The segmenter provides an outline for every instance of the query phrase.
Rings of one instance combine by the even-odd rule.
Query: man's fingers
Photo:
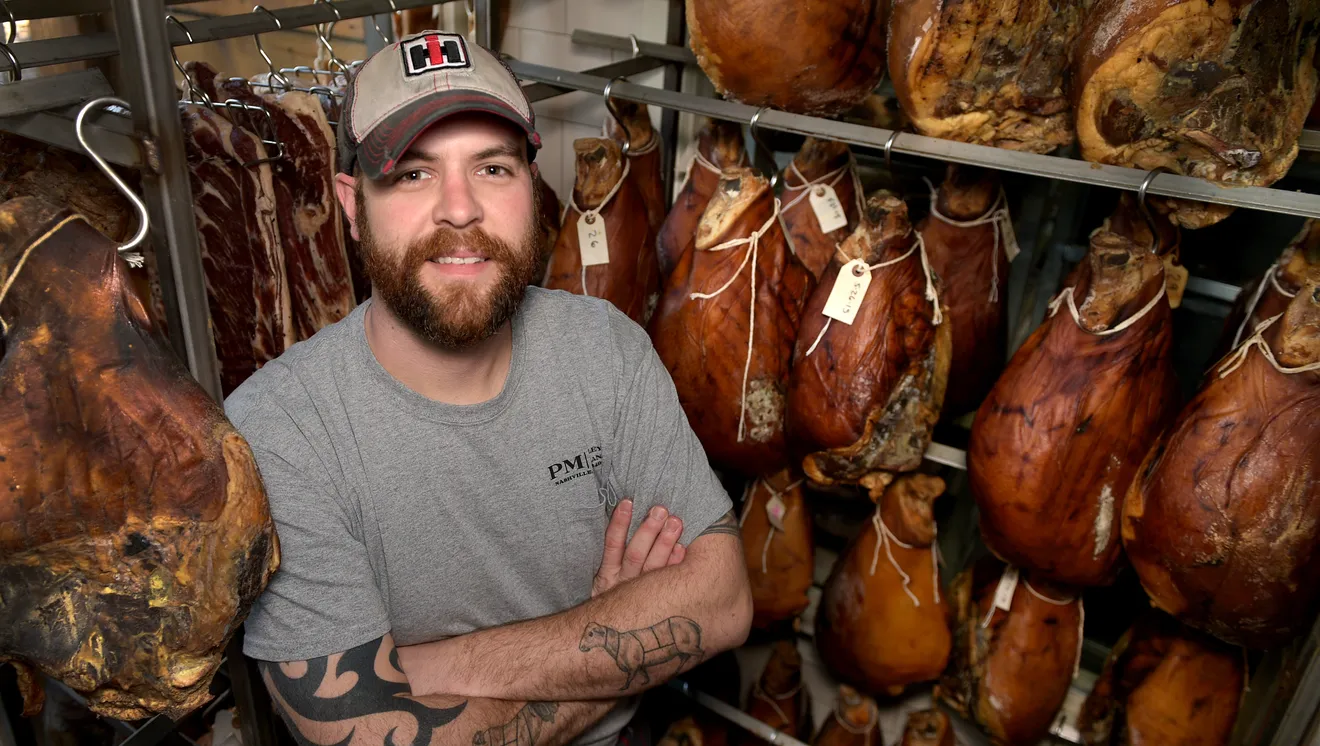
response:
[[[686,553],[686,549],[682,544],[676,543],[675,544],[668,559],[667,566],[671,566],[679,564],[683,561]]]
[[[600,572],[610,575],[618,571],[622,563],[627,543],[627,536],[632,515],[633,501],[625,499],[619,502],[614,511],[605,533],[603,553]]]
[[[665,522],[661,531],[653,545],[649,554],[643,566],[643,573],[666,566],[682,532],[682,521],[677,517],[671,515]]]
[[[636,577],[641,574],[644,565],[658,536],[664,527],[668,514],[665,508],[657,506],[652,508],[633,536],[624,553],[622,565],[621,580],[628,580]]]

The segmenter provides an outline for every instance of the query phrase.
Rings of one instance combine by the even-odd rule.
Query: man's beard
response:
[[[375,299],[385,304],[394,315],[422,339],[444,350],[463,350],[487,339],[497,332],[517,311],[528,285],[534,280],[540,253],[539,197],[533,189],[533,212],[520,246],[513,246],[477,228],[460,231],[441,227],[412,241],[400,257],[376,240],[366,216],[363,192],[359,187],[356,194],[358,228],[362,259]],[[438,257],[450,256],[461,250],[479,254],[488,259],[499,273],[494,286],[488,291],[461,280],[447,282],[439,292],[423,285],[420,274],[427,262]]]

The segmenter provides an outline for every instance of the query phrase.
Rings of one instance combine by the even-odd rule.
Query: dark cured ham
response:
[[[659,292],[659,272],[654,253],[654,234],[646,221],[647,207],[636,183],[627,177],[629,170],[617,144],[606,138],[585,138],[575,141],[576,178],[572,202],[565,212],[556,246],[547,271],[544,287],[605,298],[639,324],[645,325],[655,307]],[[607,237],[608,263],[584,266],[579,234],[579,220],[591,226],[600,221]]]
[[[956,746],[953,727],[948,715],[937,709],[909,713],[900,746]]]
[[[789,251],[776,216],[778,206],[766,180],[747,168],[726,173],[703,216],[694,250],[682,256],[669,281],[650,330],[656,349],[670,372],[690,422],[713,464],[753,476],[773,474],[790,464],[783,424],[789,370],[796,333],[813,282],[810,274]]]
[[[1243,287],[1225,324],[1216,357],[1222,357],[1253,333],[1257,326],[1273,316],[1283,312],[1291,300],[1309,278],[1320,278],[1320,221],[1307,220],[1300,232],[1261,277]]]
[[[859,207],[863,196],[851,154],[846,144],[809,137],[783,175],[784,189],[781,216],[790,247],[801,262],[819,279],[833,258],[836,246],[847,238],[857,226]],[[832,188],[847,219],[846,224],[828,233],[824,232],[810,200],[811,190]]]
[[[753,599],[753,627],[763,629],[780,622],[795,620],[809,605],[808,590],[812,587],[814,568],[814,548],[811,513],[804,499],[802,479],[788,468],[776,474],[756,481],[749,486],[744,501],[740,522],[745,563]]]
[[[33,669],[60,680],[87,697],[89,707],[99,715],[130,720],[163,713],[177,720],[212,697],[208,690],[226,644],[279,564],[278,545],[259,474],[249,448],[215,403],[178,363],[127,283],[127,268],[112,242],[66,210],[23,197],[0,205],[0,275],[10,281],[0,307],[7,329],[0,371],[0,454],[9,488],[0,500],[0,659],[16,665],[28,715],[41,708],[42,687]]]
[[[879,83],[884,73],[887,3],[882,0],[841,0],[804,4],[797,0],[686,0],[690,47],[717,91],[729,98],[754,106],[766,106],[803,114],[830,115],[843,113],[866,98]]]
[[[951,645],[946,598],[940,587],[935,551],[936,525],[932,511],[933,502],[945,490],[943,479],[922,474],[900,475],[886,490],[884,478],[871,492],[878,505],[872,519],[836,563],[826,583],[816,616],[815,637],[824,664],[840,679],[876,695],[897,696],[910,684],[936,679],[945,668]]]
[[[812,742],[813,746],[881,746],[884,742],[879,715],[879,708],[874,700],[845,684],[840,684],[838,690],[835,707],[830,715],[821,726]]]
[[[609,103],[616,109],[627,130],[621,129],[613,117],[606,117],[605,134],[621,146],[629,142],[628,158],[631,164],[628,178],[635,182],[646,206],[648,224],[653,231],[658,231],[666,216],[666,200],[664,192],[663,155],[659,134],[654,131],[646,105],[622,100],[614,100]]]
[[[1077,726],[1087,746],[1126,746],[1130,744],[1150,744],[1154,746],[1227,746],[1245,690],[1246,676],[1244,651],[1186,627],[1158,612],[1151,612],[1140,618],[1115,645],[1080,713]]]
[[[916,230],[922,235],[931,265],[941,281],[951,329],[953,350],[942,412],[947,420],[975,409],[985,397],[1003,368],[1007,344],[1006,289],[1009,266],[1006,246],[1012,231],[1005,198],[998,181],[990,172],[950,164],[945,180],[931,198],[937,210],[923,219]]]
[[[770,657],[761,675],[753,687],[746,708],[747,713],[777,730],[799,739],[807,738],[811,729],[811,722],[808,695],[803,685],[801,671],[802,659],[793,641],[780,640],[773,645]],[[738,742],[742,744],[762,744],[762,740],[748,733],[741,733]]]
[[[1124,503],[1122,530],[1124,546],[1154,605],[1184,622],[1233,643],[1262,648],[1283,644],[1307,628],[1320,608],[1320,477],[1315,466],[1320,460],[1320,286],[1314,281],[1300,289],[1283,314],[1244,342],[1207,374],[1200,390],[1150,452]]]
[[[1117,234],[1099,231],[1091,237],[1091,248],[1076,288],[1065,289],[1052,305],[1054,312],[1020,347],[976,414],[968,451],[969,480],[980,510],[980,525],[986,544],[1000,557],[1057,583],[1085,586],[1109,584],[1120,567],[1119,518],[1123,497],[1151,443],[1177,409],[1177,392],[1171,357],[1171,312],[1164,294],[1163,264],[1157,256]]]
[[[1075,40],[1081,27],[1085,3],[1078,0],[1012,0],[991,5],[945,0],[894,0],[888,49],[890,71],[900,103],[920,133],[930,136],[1043,154],[1074,140],[1070,102],[1070,68]]]
[[[679,259],[695,244],[697,229],[703,214],[721,178],[721,171],[747,165],[740,126],[723,120],[708,120],[697,135],[695,155],[687,170],[687,177],[661,227],[656,240],[657,254],[662,280],[666,282]]]
[[[788,427],[797,448],[808,454],[803,461],[803,472],[816,483],[855,482],[875,470],[910,471],[920,464],[943,400],[951,349],[949,327],[935,322],[940,309],[928,298],[937,296],[901,199],[881,190],[866,201],[858,228],[839,248],[808,303],[798,335],[789,387]],[[875,268],[852,325],[835,322],[822,313],[845,261],[859,260]]]

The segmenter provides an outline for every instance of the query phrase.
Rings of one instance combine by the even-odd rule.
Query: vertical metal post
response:
[[[667,207],[672,204],[677,148],[679,111],[667,108],[661,113],[661,135],[664,146],[662,153],[662,171],[664,179],[664,187],[665,203]],[[686,45],[686,17],[684,0],[670,0],[667,22],[665,44],[681,46]],[[681,63],[671,63],[665,67],[663,87],[667,90],[680,92],[684,67]]]
[[[147,139],[147,168],[142,169],[142,184],[151,224],[150,239],[155,247],[170,338],[192,373],[206,391],[218,400],[221,396],[220,379],[209,322],[207,299],[174,82],[163,0],[117,0],[112,4],[119,44],[124,96],[130,104],[136,131]]]
[[[492,44],[493,13],[491,0],[475,0],[476,42],[484,47],[491,48]]]

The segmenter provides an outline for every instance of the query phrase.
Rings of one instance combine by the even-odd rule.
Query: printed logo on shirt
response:
[[[570,458],[548,465],[547,468],[552,485],[558,486],[588,475],[593,474],[595,469],[600,465],[603,459],[602,449],[598,444]]]

